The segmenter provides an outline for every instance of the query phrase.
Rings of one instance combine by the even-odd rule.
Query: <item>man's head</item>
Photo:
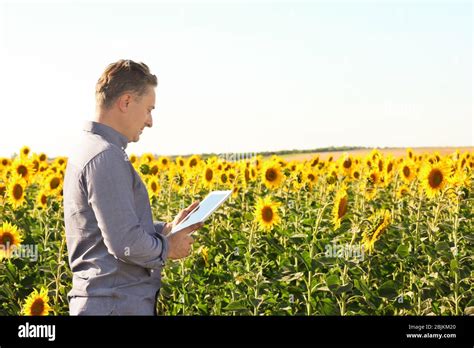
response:
[[[155,88],[157,85],[157,77],[151,73],[147,65],[129,60],[119,60],[118,62],[110,64],[99,79],[96,85],[96,105],[98,121],[106,124],[112,127],[127,137],[130,143],[138,141],[141,133],[145,127],[152,127],[153,123],[151,113],[155,106]]]

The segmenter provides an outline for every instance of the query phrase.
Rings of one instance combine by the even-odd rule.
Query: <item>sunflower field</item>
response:
[[[457,151],[444,157],[438,153],[417,154],[409,148],[404,156],[394,157],[375,150],[361,157],[347,153],[338,158],[322,159],[316,155],[308,160],[292,161],[276,156],[264,158],[260,156],[233,161],[216,156],[158,157],[151,154],[131,155],[130,161],[147,187],[155,221],[171,221],[177,213],[197,199],[203,199],[210,190],[232,189],[232,196],[195,235],[192,255],[180,261],[168,261],[163,271],[163,284],[158,304],[159,315],[461,315],[474,313],[473,287],[474,199],[473,189],[474,153]],[[46,154],[32,153],[26,145],[15,158],[0,158],[0,315],[68,315],[67,294],[71,287],[72,275],[68,265],[62,206],[62,186],[67,160],[64,156],[50,160]]]

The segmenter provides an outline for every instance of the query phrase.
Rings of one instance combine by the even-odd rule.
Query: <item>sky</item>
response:
[[[146,152],[168,155],[199,153],[239,153],[339,146],[394,147],[445,146],[473,146],[473,6],[471,0],[417,1],[244,1],[68,1],[32,2],[0,0],[0,156],[10,156],[26,144],[35,152],[45,152],[51,157],[67,155],[75,149],[85,121],[95,119],[95,83],[107,65],[120,59],[130,59],[146,63],[159,80],[152,128],[145,129],[138,143],[130,143],[126,152],[140,154]]]

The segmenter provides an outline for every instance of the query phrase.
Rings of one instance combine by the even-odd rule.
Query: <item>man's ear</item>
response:
[[[132,99],[132,98],[131,94],[126,94],[128,93],[121,95],[118,99],[117,103],[119,110],[125,113],[128,111],[128,108]]]

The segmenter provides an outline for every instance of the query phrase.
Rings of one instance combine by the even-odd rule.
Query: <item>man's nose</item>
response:
[[[147,121],[146,126],[150,128],[153,126],[153,119],[151,115]]]

